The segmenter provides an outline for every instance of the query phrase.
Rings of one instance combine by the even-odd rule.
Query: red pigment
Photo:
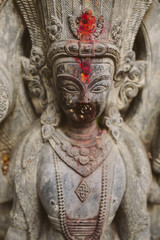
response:
[[[91,71],[90,64],[91,66],[90,59],[91,58],[86,58],[81,60],[77,58],[76,57],[76,61],[77,61],[79,65],[82,70],[81,76],[81,80],[83,83],[87,83],[85,82],[89,83],[90,81],[90,77],[89,75]]]
[[[79,39],[84,41],[85,40],[91,40],[91,36],[95,31],[96,22],[96,18],[93,16],[92,15],[92,11],[88,10],[87,10],[82,13],[82,14],[78,19],[77,21],[79,25],[78,28],[78,37]],[[81,81],[84,83],[89,83],[90,81],[90,77],[89,75],[91,71],[90,66],[90,59],[88,58],[86,58],[81,60],[77,59],[76,59],[80,66],[82,70],[81,77]]]
[[[82,14],[78,19],[79,26],[78,29],[78,38],[81,40],[91,40],[91,35],[94,31],[96,22],[96,18],[93,16],[92,15],[92,11],[88,10],[86,10],[86,11],[82,13]]]

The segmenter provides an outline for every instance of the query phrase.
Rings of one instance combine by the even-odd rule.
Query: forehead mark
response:
[[[81,82],[84,83],[90,83],[90,79],[91,65],[91,59],[89,58],[81,59],[81,60],[77,58],[76,59],[76,60],[80,67],[82,71],[80,78]]]
[[[89,58],[80,59],[78,58],[74,58],[74,61],[67,61],[62,64],[63,63],[58,64],[57,66],[56,73],[58,75],[65,74],[72,76],[72,78],[76,77],[78,79],[84,84],[90,84],[92,78],[92,80],[96,78],[101,74],[99,68],[100,67],[104,76],[104,71],[105,73],[105,75],[108,76],[111,74],[111,66],[112,66],[111,62],[105,61],[99,62],[94,62]],[[73,66],[75,66],[71,68],[65,67],[65,63]],[[77,67],[76,63],[79,65],[80,69],[79,70],[81,71],[78,71],[78,67]],[[74,72],[71,70],[75,71],[76,76],[75,77]],[[58,71],[57,70],[60,70],[60,72]],[[97,72],[96,70],[97,67]],[[77,74],[76,72],[77,70]]]

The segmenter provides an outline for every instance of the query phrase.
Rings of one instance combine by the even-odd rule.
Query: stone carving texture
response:
[[[0,121],[2,121],[4,117],[5,117],[9,106],[8,99],[6,92],[3,85],[2,84],[1,82],[0,85]]]
[[[157,93],[155,100],[156,104],[154,108],[146,107],[147,99],[144,92],[154,89],[159,88],[154,75],[153,84],[149,72],[151,62],[156,70],[155,54],[150,58],[153,46],[149,32],[153,24],[149,23],[150,15],[157,9],[158,1],[146,0],[110,0],[106,1],[76,0],[43,0],[39,1],[29,0],[16,0],[12,1],[0,1],[0,16],[3,26],[0,32],[0,41],[6,42],[0,50],[0,115],[0,162],[1,166],[0,171],[0,224],[5,225],[5,233],[0,226],[0,235],[7,240],[58,240],[62,239],[73,240],[129,240],[133,239],[144,240],[159,240],[158,230],[159,209],[153,204],[160,204],[160,188],[159,184],[160,162],[159,128],[155,127],[151,134],[146,119],[156,125],[160,116]],[[10,208],[9,201],[14,201],[11,214],[10,227],[7,224]],[[147,207],[147,200],[152,206],[152,212]],[[152,99],[154,94],[152,90],[148,99]],[[4,206],[8,206],[5,213],[2,210]],[[8,11],[13,15],[6,18]],[[13,30],[17,30],[17,36]],[[142,23],[146,24],[144,29]]]

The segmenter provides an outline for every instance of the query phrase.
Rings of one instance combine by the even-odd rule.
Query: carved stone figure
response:
[[[149,63],[145,57],[145,46],[139,51],[137,42],[139,36],[143,37],[141,24],[148,10],[153,9],[158,2],[152,4],[152,0],[110,0],[106,1],[76,0],[17,0],[5,3],[6,10],[16,13],[20,26],[16,22],[15,26],[20,32],[14,45],[19,46],[11,52],[16,59],[15,78],[11,78],[8,63],[3,60],[0,70],[1,77],[0,82],[0,121],[3,122],[1,136],[5,136],[5,140],[1,139],[2,171],[0,175],[0,180],[4,183],[0,192],[1,208],[14,197],[10,225],[4,240],[60,240],[64,239],[73,240],[150,240],[151,236],[156,240],[153,224],[157,218],[153,210],[150,214],[147,204],[147,198],[150,204],[160,204],[158,179],[152,180],[151,166],[154,172],[159,175],[159,134],[155,134],[153,142],[144,137],[149,135],[141,120],[134,121],[137,116],[152,116],[150,107],[144,115],[146,97],[138,104],[131,102],[135,97],[138,103],[139,91],[147,86],[146,82]],[[157,117],[160,109],[156,105],[155,110]],[[21,50],[21,38],[25,43]],[[19,11],[25,21],[21,22]],[[19,96],[17,100],[13,101],[15,95]],[[11,141],[10,136],[14,136],[15,141]],[[22,125],[15,128],[18,124]]]

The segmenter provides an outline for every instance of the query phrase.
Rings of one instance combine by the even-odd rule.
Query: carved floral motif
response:
[[[121,28],[122,22],[122,21],[119,17],[118,20],[117,18],[113,24],[112,31],[112,37],[114,41],[118,44],[118,42],[120,46],[121,35],[122,31],[122,26]]]
[[[139,92],[144,86],[144,70],[146,65],[147,64],[142,61],[135,61],[135,53],[132,51],[128,53],[125,58],[125,61],[118,71],[116,77],[116,81],[118,81],[114,84],[117,86],[120,85],[119,91],[118,102],[118,106],[120,110],[126,110],[128,107],[133,98],[135,98]]]
[[[47,27],[49,33],[49,37],[51,41],[59,40],[61,37],[62,27],[60,23],[59,22],[55,17],[51,16],[50,25],[49,27],[48,25],[48,29]]]

